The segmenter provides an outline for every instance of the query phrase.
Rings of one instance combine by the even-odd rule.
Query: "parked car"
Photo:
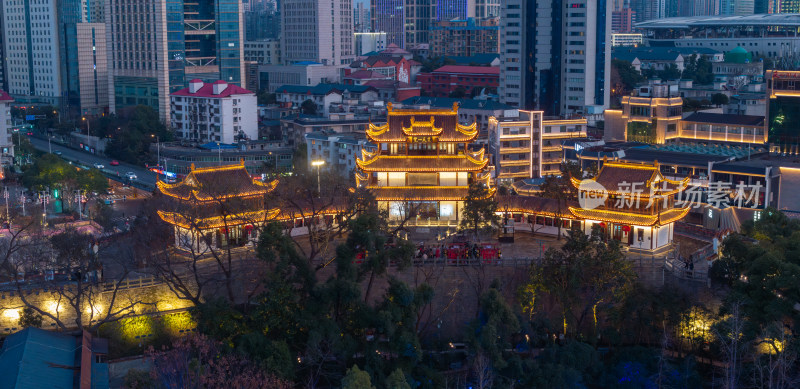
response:
[[[126,175],[126,177],[127,179],[132,181],[137,179],[137,175],[135,173],[131,172],[127,172]]]
[[[95,163],[94,166],[96,169],[100,169],[101,170],[105,168],[105,166],[104,165],[99,163]]]
[[[113,160],[108,163],[112,166],[118,166],[119,164],[120,163],[116,160]]]

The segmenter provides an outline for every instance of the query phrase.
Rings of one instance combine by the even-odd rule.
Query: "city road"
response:
[[[40,151],[49,152],[51,148],[53,152],[60,151],[63,159],[92,168],[97,162],[104,165],[103,173],[109,177],[119,181],[123,181],[127,172],[133,172],[138,177],[134,182],[145,186],[150,189],[155,189],[156,173],[150,171],[143,167],[133,165],[120,161],[119,166],[111,166],[110,163],[112,159],[104,156],[92,154],[84,151],[71,148],[58,144],[52,142],[48,145],[47,139],[28,137],[33,146]]]

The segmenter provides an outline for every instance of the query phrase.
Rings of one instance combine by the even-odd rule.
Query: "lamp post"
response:
[[[90,121],[84,116],[83,115],[82,120],[86,122],[87,128],[87,147],[90,149],[87,151],[91,152],[90,141]]]
[[[325,160],[316,160],[311,162],[311,165],[317,167],[318,189],[318,197],[321,193],[321,189],[320,172],[321,166],[325,164]]]
[[[151,133],[151,138],[154,137],[156,138],[157,142],[157,164],[161,163],[160,162],[160,138],[158,135],[152,134]]]
[[[160,163],[160,138],[158,135],[152,134],[151,133],[151,138],[154,137],[156,138],[157,142],[157,168],[159,167]],[[159,178],[158,176],[158,172],[156,172],[157,176],[157,182]]]
[[[42,226],[46,225],[46,218],[47,216],[46,211],[46,207],[49,201],[50,194],[49,193],[49,187],[48,190],[41,193],[41,202],[43,207],[42,210]]]
[[[218,150],[218,163],[220,167],[221,165],[221,151],[220,142],[216,142]]]
[[[5,185],[3,195],[5,200],[6,214],[6,222],[9,223],[9,227],[10,225],[10,220],[9,207],[8,203],[10,195],[9,194],[8,187],[6,186]]]
[[[76,190],[76,200],[78,205],[79,215],[80,220],[83,220],[82,205],[82,195],[81,190]]]

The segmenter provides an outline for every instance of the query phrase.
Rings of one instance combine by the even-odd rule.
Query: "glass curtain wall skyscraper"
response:
[[[244,78],[242,41],[244,37],[241,3],[237,0],[208,0],[204,1],[162,0],[107,0],[106,5],[106,15],[110,55],[110,88],[114,110],[141,104],[149,105],[159,112],[159,117],[166,123],[169,119],[169,93],[188,86],[189,81],[196,78],[208,82],[222,80],[242,87]]]
[[[103,20],[102,3],[86,0],[38,0],[34,1],[12,0],[3,2],[4,67],[8,77],[7,89],[19,103],[51,105],[61,108],[61,114],[95,114],[104,112],[108,108],[105,38],[105,27]]]

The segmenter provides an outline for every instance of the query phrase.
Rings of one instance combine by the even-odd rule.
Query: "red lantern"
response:
[[[601,228],[605,228],[606,227],[606,223],[604,222],[602,222],[599,224]]]
[[[621,227],[624,232],[629,232],[631,230],[630,226],[626,225],[625,225]]]

